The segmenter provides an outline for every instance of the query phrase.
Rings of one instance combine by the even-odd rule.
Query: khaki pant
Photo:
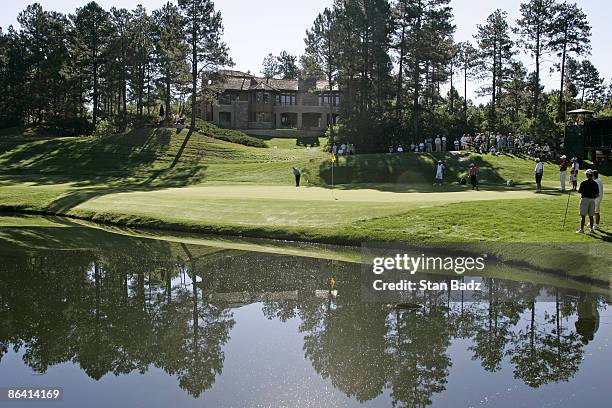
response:
[[[591,198],[587,198],[583,197],[580,201],[580,206],[579,210],[581,216],[593,216],[595,212],[595,200],[597,199]]]

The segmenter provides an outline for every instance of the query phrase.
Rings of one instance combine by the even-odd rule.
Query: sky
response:
[[[305,30],[310,27],[317,14],[332,3],[332,0],[215,0],[215,8],[221,11],[225,29],[224,40],[229,46],[231,56],[235,63],[234,69],[258,73],[264,58],[270,52],[277,54],[284,50],[292,54],[299,55],[304,52],[304,39]],[[587,15],[592,27],[592,53],[590,59],[608,82],[612,79],[612,26],[609,21],[612,14],[612,0],[578,0],[577,2]],[[455,41],[473,40],[477,24],[482,24],[490,13],[499,8],[508,12],[509,17],[513,23],[519,16],[519,6],[522,0],[451,0],[456,28]],[[16,17],[31,1],[3,0],[0,27],[6,27],[11,24],[16,25]],[[131,9],[140,3],[150,11],[163,5],[167,0],[97,0],[106,10],[113,6]],[[46,9],[69,13],[88,2],[85,0],[37,0]],[[543,85],[548,89],[559,87],[559,72],[549,73],[551,63],[546,61],[541,72]],[[533,62],[527,54],[521,54],[520,59],[526,64],[528,69],[533,69]],[[468,94],[472,99],[478,84],[468,84]],[[457,90],[462,93],[462,84],[457,84]],[[543,60],[553,60],[552,56]]]

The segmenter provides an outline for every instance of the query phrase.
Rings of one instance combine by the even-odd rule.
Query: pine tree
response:
[[[464,92],[463,99],[463,120],[466,129],[467,127],[467,106],[468,102],[467,95],[467,87],[468,79],[474,77],[475,69],[478,65],[478,52],[470,42],[462,42],[457,45],[458,49],[457,57],[460,68],[463,72],[463,88]]]
[[[160,77],[160,82],[163,88],[163,93],[165,106],[164,113],[167,120],[171,112],[172,91],[173,85],[179,82],[179,78],[184,77],[188,72],[188,67],[186,63],[187,46],[184,34],[182,30],[183,20],[178,7],[169,2],[160,9],[153,12],[154,27],[155,60]]]
[[[535,70],[533,96],[533,116],[538,120],[539,103],[540,93],[540,75],[541,57],[550,47],[550,21],[552,20],[555,0],[530,0],[520,5],[521,18],[517,19],[517,25],[515,32],[520,35],[519,44],[534,57]]]
[[[278,65],[278,75],[283,79],[297,79],[299,72],[297,64],[297,57],[285,51],[283,51],[276,57]]]
[[[264,59],[262,63],[262,67],[261,72],[267,80],[268,79],[272,78],[277,75],[279,71],[278,62],[277,58],[270,52]]]
[[[74,22],[77,58],[86,69],[85,81],[92,90],[91,98],[92,102],[92,121],[94,129],[97,123],[99,102],[100,68],[103,62],[103,55],[108,45],[108,41],[111,34],[111,26],[109,13],[100,7],[96,2],[92,1],[83,7],[77,9],[76,14],[73,18]]]
[[[184,17],[185,31],[187,41],[190,47],[190,59],[192,75],[191,110],[191,130],[195,130],[197,105],[198,81],[201,71],[205,70],[210,71],[222,66],[232,65],[227,46],[221,39],[223,32],[222,18],[220,12],[215,11],[214,4],[211,0],[179,0],[178,5]]]
[[[481,63],[480,67],[485,76],[491,78],[490,86],[483,87],[482,92],[491,94],[491,99],[489,116],[490,122],[490,131],[496,131],[497,123],[497,109],[500,103],[501,94],[503,86],[504,75],[506,74],[506,68],[513,54],[513,43],[510,37],[510,28],[507,19],[507,12],[498,9],[488,16],[487,20],[485,25],[477,25],[478,30],[476,36],[480,50]]]
[[[411,91],[412,131],[414,140],[420,139],[421,135],[422,110],[429,107],[429,115],[433,114],[433,109],[439,96],[439,84],[445,81],[450,73],[446,71],[454,55],[453,42],[453,35],[455,27],[452,23],[452,11],[449,0],[415,1],[400,0],[396,5],[395,12],[396,41],[395,46],[399,51],[399,67],[396,103],[397,109],[401,109],[404,100],[403,95],[405,89]],[[409,80],[404,86],[404,77]]]
[[[337,14],[332,9],[326,8],[323,12],[318,15],[313,23],[313,25],[306,33],[305,43],[306,47],[305,51],[305,55],[317,64],[324,73],[328,84],[328,89],[330,97],[330,101],[329,124],[333,143],[333,128],[332,123],[333,107],[331,103],[331,93],[333,89],[338,67],[338,46],[339,48],[338,35]]]
[[[567,57],[572,54],[578,56],[586,54],[590,51],[590,43],[591,29],[586,15],[576,4],[560,3],[554,7],[554,15],[549,28],[551,35],[550,46],[560,59],[559,67],[560,75],[560,82],[558,104],[558,118],[563,118],[564,114],[564,90],[565,72]]]

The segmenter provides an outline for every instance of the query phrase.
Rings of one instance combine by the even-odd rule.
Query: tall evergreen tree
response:
[[[515,30],[519,35],[519,44],[533,56],[535,72],[534,78],[533,101],[533,116],[538,120],[539,103],[540,95],[540,71],[542,55],[550,48],[550,21],[552,20],[555,0],[530,0],[520,5],[521,16],[517,21],[517,26]]]
[[[151,103],[150,99],[151,65],[153,58],[153,31],[154,31],[152,18],[147,13],[145,8],[140,5],[132,12],[133,17],[130,22],[129,30],[129,34],[132,40],[129,52],[130,86],[133,96],[136,101],[136,112],[138,116],[144,115],[145,97],[147,109],[150,110]]]
[[[595,66],[588,60],[583,60],[580,64],[578,74],[580,93],[580,102],[582,106],[586,101],[591,102],[597,102],[603,99],[603,93],[604,89],[603,84],[603,80],[600,76],[599,72]]]
[[[186,38],[190,48],[190,58],[192,77],[191,108],[191,130],[195,129],[196,120],[198,85],[199,76],[203,70],[213,70],[220,66],[232,65],[232,62],[228,54],[228,48],[222,40],[223,29],[221,13],[214,10],[214,4],[212,0],[179,0],[178,5],[183,13]]]
[[[568,55],[574,55],[578,56],[586,54],[590,51],[590,44],[591,28],[586,15],[576,4],[566,3],[558,3],[554,8],[554,15],[550,25],[551,38],[550,45],[551,49],[555,51],[560,60],[559,64],[560,78],[560,82],[558,104],[558,118],[563,118],[564,106],[565,101],[564,96],[564,87],[566,63]]]
[[[267,80],[274,77],[278,74],[279,67],[278,69],[278,61],[276,57],[270,52],[264,59],[262,63],[262,67],[261,72]]]
[[[112,56],[114,57],[119,83],[119,95],[120,99],[117,105],[117,111],[121,113],[123,125],[127,120],[127,102],[128,94],[127,90],[128,76],[129,52],[131,41],[129,29],[132,15],[127,9],[123,8],[119,9],[115,8],[111,8],[111,21],[114,33],[112,49]]]
[[[495,131],[497,124],[497,109],[500,103],[501,94],[506,67],[510,61],[513,54],[513,43],[510,37],[510,28],[507,19],[507,13],[499,9],[488,16],[486,24],[477,26],[478,31],[475,37],[478,41],[481,57],[481,69],[485,76],[490,78],[490,86],[486,86],[482,89],[483,93],[491,93],[491,98],[489,116],[490,123],[489,124],[490,131]]]
[[[278,69],[278,75],[283,79],[295,79],[298,77],[299,71],[297,64],[297,56],[290,54],[286,51],[282,51],[277,57]]]
[[[338,67],[338,33],[337,14],[331,8],[325,8],[323,12],[318,15],[315,20],[312,27],[307,31],[305,41],[306,47],[305,54],[319,65],[324,73],[328,84],[327,88],[330,96],[330,102],[329,123],[333,142],[333,131],[332,122],[333,108],[331,102],[331,93],[333,89]]]
[[[468,102],[467,95],[467,89],[468,79],[473,77],[475,73],[474,71],[478,64],[478,52],[469,41],[458,43],[458,50],[457,57],[460,68],[463,72],[463,89],[464,93],[463,98],[463,118],[465,127],[467,128],[467,106]]]
[[[96,2],[92,1],[83,7],[78,8],[74,17],[76,47],[77,57],[86,69],[86,83],[91,87],[92,115],[92,120],[94,129],[97,123],[99,102],[100,69],[103,62],[103,56],[106,49],[111,32],[110,18],[109,13],[99,6]]]
[[[449,4],[451,0],[413,1],[400,0],[396,6],[396,35],[400,69],[398,80],[396,103],[401,106],[404,99],[402,95],[405,89],[411,91],[412,131],[415,141],[421,137],[421,111],[430,104],[434,106],[440,83],[445,81],[448,75],[446,71],[453,56],[453,35],[455,27],[452,23],[452,10]],[[408,82],[405,87],[401,82],[404,77],[408,78]]]
[[[173,85],[178,82],[180,77],[184,77],[188,71],[186,60],[187,46],[182,28],[183,19],[177,6],[169,2],[160,9],[153,12],[155,53],[156,64],[160,75],[160,81],[163,86],[163,94],[165,107],[164,112],[165,118],[168,119],[171,113],[172,89]]]

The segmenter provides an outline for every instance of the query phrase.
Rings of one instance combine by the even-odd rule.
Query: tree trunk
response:
[[[567,47],[567,26],[566,28],[564,38],[563,48],[562,52],[561,73],[559,94],[559,98],[558,115],[559,119],[565,120],[564,103],[564,86],[565,66]]]
[[[402,25],[402,28],[400,44],[400,49],[399,66],[397,87],[396,104],[396,118],[399,124],[400,119],[401,109],[402,86],[403,76],[403,64],[405,49],[404,45],[405,37],[405,25]]]
[[[536,118],[536,124],[539,116],[538,113],[539,108],[540,76],[540,27],[538,22],[538,26],[536,30],[536,40],[535,63],[535,80],[534,99],[533,116]]]
[[[494,133],[496,126],[496,100],[497,80],[496,75],[497,77],[497,44],[495,41],[493,52],[493,60],[492,83],[492,89],[491,112],[491,121],[490,128]]]

